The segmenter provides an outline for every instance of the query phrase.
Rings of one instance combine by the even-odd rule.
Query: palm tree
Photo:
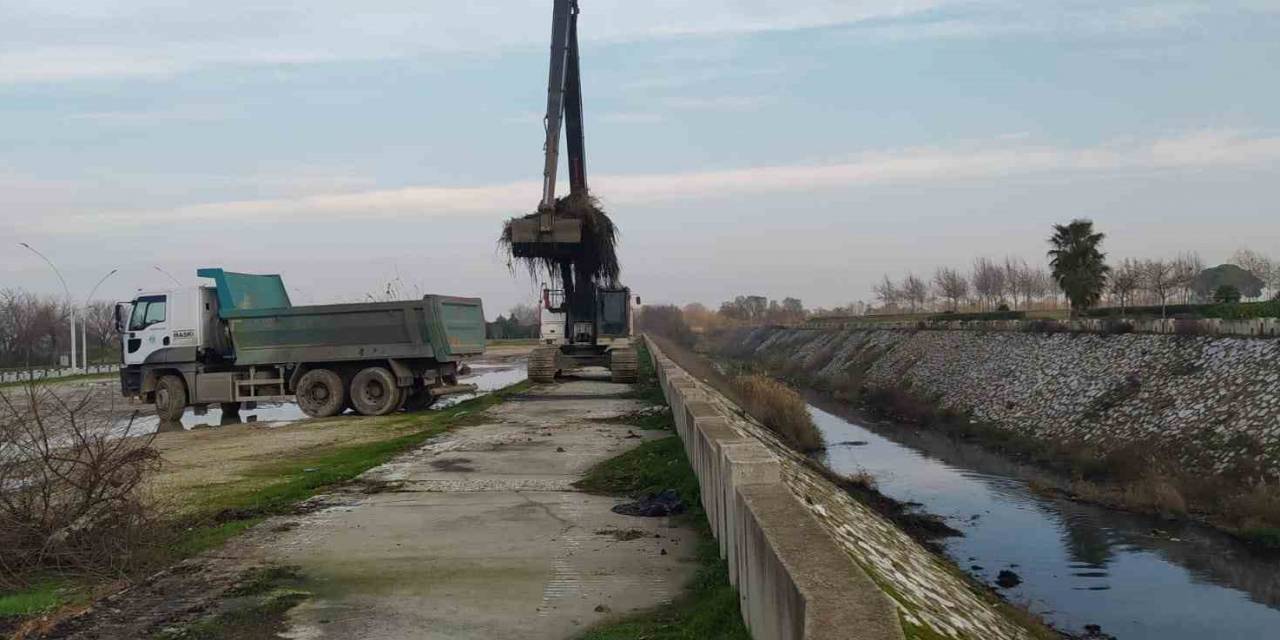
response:
[[[1100,250],[1105,234],[1094,231],[1093,222],[1085,219],[1077,219],[1066,225],[1054,225],[1054,234],[1049,240],[1052,248],[1048,253],[1054,279],[1069,299],[1073,312],[1090,308],[1099,301],[1105,288],[1110,269],[1105,263],[1105,254]]]

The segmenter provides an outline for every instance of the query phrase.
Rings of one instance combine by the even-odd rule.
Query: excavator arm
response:
[[[555,208],[560,139],[562,126],[567,137],[566,143],[571,193],[578,194],[587,192],[582,99],[577,24],[579,10],[577,0],[554,0],[550,68],[546,117],[544,121],[546,133],[543,193],[539,208],[544,222],[541,232],[550,232],[550,214]]]

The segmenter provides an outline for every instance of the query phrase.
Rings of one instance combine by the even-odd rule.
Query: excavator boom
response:
[[[543,195],[538,209],[544,211],[553,210],[555,205],[561,126],[565,130],[571,193],[585,193],[587,189],[580,67],[577,29],[578,7],[577,0],[554,0],[547,110],[544,122],[546,129]]]

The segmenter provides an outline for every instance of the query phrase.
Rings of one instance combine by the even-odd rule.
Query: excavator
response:
[[[551,382],[559,374],[590,366],[608,367],[613,382],[629,383],[637,380],[638,358],[632,341],[633,299],[629,289],[617,283],[618,269],[613,250],[613,226],[589,194],[587,183],[578,28],[578,0],[554,0],[549,82],[545,127],[545,159],[542,197],[536,213],[508,221],[503,238],[513,257],[542,267],[560,287],[546,286],[541,293],[541,344],[529,355],[528,378],[535,382]],[[556,187],[562,125],[565,133],[570,194],[557,200]]]

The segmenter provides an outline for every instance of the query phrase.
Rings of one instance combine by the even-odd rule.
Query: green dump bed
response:
[[[389,358],[406,359],[433,359],[439,362],[455,361],[462,356],[482,354],[485,346],[485,321],[480,299],[432,295],[411,301],[292,307],[280,276],[233,273],[217,269],[200,269],[197,274],[214,280],[219,305],[218,314],[227,324],[231,334],[235,364],[242,365],[351,361]]]
[[[348,361],[390,358],[409,359],[430,358],[440,362],[456,361],[461,356],[482,354],[485,346],[485,324],[481,301],[477,299],[430,295],[416,301],[310,306],[269,309],[241,309],[221,312],[231,331],[236,365]]]

